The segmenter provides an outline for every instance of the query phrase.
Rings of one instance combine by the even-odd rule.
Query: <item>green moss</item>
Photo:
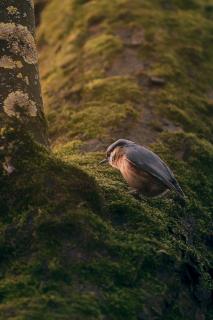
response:
[[[115,103],[107,105],[105,101],[104,106],[99,103],[93,106],[89,106],[78,112],[74,114],[70,117],[69,125],[71,129],[69,135],[70,137],[77,136],[82,137],[82,134],[86,139],[95,138],[101,138],[108,135],[107,134],[111,128],[113,131],[114,126],[119,125],[123,122],[130,117],[134,119],[137,115],[136,111],[130,106],[126,104],[117,104]],[[100,107],[102,111],[100,115]]]
[[[112,234],[107,241],[107,249],[113,256],[113,260],[104,257],[81,266],[81,280],[90,281],[95,285],[102,288],[104,294],[101,299],[104,314],[120,319],[136,319],[140,313],[147,317],[156,316],[160,319],[170,319],[174,317],[178,319],[193,318],[196,312],[196,308],[182,284],[182,280],[196,290],[197,286],[209,292],[210,278],[206,268],[211,258],[207,243],[200,240],[208,237],[208,226],[210,219],[211,196],[213,185],[213,177],[208,169],[213,158],[213,146],[204,140],[200,140],[194,135],[182,133],[176,134],[167,133],[162,136],[161,140],[152,147],[168,163],[175,173],[188,197],[186,208],[181,207],[177,200],[171,198],[139,202],[127,194],[125,184],[117,171],[106,166],[98,166],[98,162],[103,156],[99,153],[92,153],[79,156],[79,152],[69,151],[69,145],[65,145],[59,152],[59,156],[69,163],[74,163],[85,170],[94,177],[102,189],[107,207],[107,216],[113,226]],[[162,302],[166,298],[171,304],[166,313],[162,311]],[[183,160],[176,161],[176,157],[181,155]],[[195,275],[190,278],[188,274],[189,270]],[[158,274],[157,270],[164,270],[163,273]],[[153,308],[150,312],[150,298]]]
[[[54,45],[59,39],[63,39],[65,35],[69,32],[69,28],[72,26],[73,20],[74,19],[70,19],[70,15],[72,11],[72,1],[68,0],[65,0],[64,3],[63,7],[61,7],[60,16],[58,13],[58,5],[57,1],[53,1],[49,2],[47,6],[48,10],[44,10],[42,14],[42,19],[44,19],[45,23],[45,25],[41,24],[40,27],[40,31],[39,35],[45,43],[52,44]],[[46,25],[48,25],[48,28],[46,28]]]
[[[77,313],[81,304],[81,312],[84,313],[84,300],[88,316],[99,316],[100,312],[96,309],[96,304],[92,299],[93,295],[89,293],[79,297],[79,301],[70,306],[67,299],[63,299],[57,289],[65,281],[65,286],[69,284],[71,280],[70,273],[65,271],[63,264],[63,256],[70,255],[70,259],[81,260],[80,256],[74,254],[72,259],[71,254],[78,242],[84,247],[83,251],[93,247],[106,233],[104,221],[98,216],[102,211],[101,197],[97,186],[93,179],[76,167],[68,165],[48,154],[46,150],[37,145],[26,135],[19,131],[3,131],[4,138],[9,142],[16,138],[16,144],[10,150],[10,155],[15,171],[9,176],[1,170],[1,221],[0,225],[1,235],[0,240],[1,262],[1,275],[0,290],[1,302],[0,306],[1,314],[4,318],[25,319],[41,319],[44,313],[47,320],[60,314],[66,318],[72,314]],[[78,240],[72,242],[78,234]],[[5,158],[2,149],[1,157]],[[82,188],[82,181],[85,188]],[[90,310],[87,308],[90,303]]]
[[[122,44],[119,38],[112,35],[106,34],[102,34],[90,39],[85,43],[84,47],[84,51],[87,57],[93,56],[93,58],[100,55],[106,58],[110,58],[110,56],[115,54],[116,53],[121,50],[122,46]]]
[[[100,153],[80,154],[81,141],[76,141],[59,148],[55,156],[50,156],[46,150],[34,144],[30,138],[21,132],[3,132],[7,141],[12,141],[17,134],[21,140],[10,150],[15,172],[9,176],[1,173],[0,196],[2,214],[0,228],[1,273],[0,292],[1,299],[0,310],[3,318],[26,319],[71,319],[102,319],[103,317],[115,319],[136,319],[141,315],[147,318],[172,319],[193,319],[198,311],[208,316],[208,305],[210,289],[209,269],[212,258],[208,242],[213,182],[212,172],[208,170],[213,159],[213,149],[209,142],[199,139],[195,135],[182,133],[166,134],[152,147],[172,168],[187,195],[187,204],[184,208],[177,198],[171,194],[168,198],[139,201],[128,194],[126,185],[118,172],[110,167],[97,165],[104,154]],[[201,310],[189,290],[207,306]],[[198,294],[205,291],[204,297]],[[168,305],[165,312],[165,300]],[[181,155],[182,160],[175,160]]]
[[[107,101],[111,102],[122,103],[129,103],[127,101],[140,102],[142,94],[141,95],[141,90],[135,80],[128,77],[110,77],[102,79],[96,79],[87,83],[84,88],[85,92],[84,97],[87,102],[92,100],[99,101],[103,101],[104,105]]]
[[[144,30],[144,38],[139,45],[130,49],[138,53],[140,61],[149,67],[137,71],[145,78],[156,77],[163,78],[166,82],[166,86],[160,90],[156,91],[142,83],[141,88],[142,95],[141,104],[159,106],[160,117],[165,117],[165,109],[167,118],[178,123],[186,129],[206,137],[212,134],[212,124],[202,112],[206,105],[206,94],[210,89],[210,83],[212,83],[212,56],[211,35],[212,25],[210,20],[206,17],[204,8],[206,4],[199,1],[192,1],[186,4],[182,2],[173,1],[169,4],[164,1],[144,1],[142,7],[139,0],[131,4],[127,1],[94,1],[84,2],[68,1],[63,4],[63,12],[59,15],[58,1],[54,0],[46,7],[43,14],[43,19],[38,33],[40,41],[51,43],[51,46],[44,46],[41,55],[44,92],[45,102],[51,125],[51,136],[54,142],[67,141],[67,137],[72,134],[72,126],[66,126],[70,119],[70,114],[81,111],[84,115],[84,102],[91,104],[95,101],[109,101],[113,103],[130,103],[136,109],[140,99],[139,89],[137,94],[137,72],[131,73],[131,65],[137,62],[131,60],[131,56],[124,63],[130,66],[129,77],[121,77],[123,65],[120,61],[115,70],[113,69],[127,48],[131,47],[128,34],[133,35],[135,30]],[[96,118],[101,118],[102,104],[96,110],[98,114]],[[63,36],[63,45],[57,47],[57,43]],[[61,129],[57,131],[58,122],[62,124]],[[90,135],[85,135],[84,140],[90,139]],[[52,60],[52,65],[44,62]],[[107,130],[103,126],[103,136]],[[51,27],[46,28],[47,22]],[[72,12],[72,19],[68,18]],[[118,131],[122,131],[121,125]],[[108,131],[110,135],[111,126]],[[77,92],[74,88],[78,88]]]
[[[148,1],[107,0],[95,1],[69,0],[62,3],[52,0],[43,11],[39,33],[41,69],[46,107],[50,125],[51,138],[55,144],[56,156],[49,155],[47,151],[34,144],[29,137],[20,135],[20,141],[12,152],[13,165],[16,169],[11,176],[1,171],[0,180],[1,221],[0,226],[1,278],[0,287],[0,312],[3,318],[18,320],[39,319],[147,319],[180,320],[200,317],[210,319],[210,290],[212,285],[210,279],[212,255],[210,248],[212,240],[208,233],[211,221],[213,178],[211,168],[213,157],[212,144],[208,141],[212,135],[211,102],[208,95],[211,91],[212,74],[211,19],[206,13],[207,1]],[[107,166],[98,165],[104,153],[82,153],[85,143],[92,138],[102,138],[105,144],[114,137],[114,129],[118,130],[120,135],[126,135],[126,120],[134,127],[145,108],[158,115],[157,120],[150,118],[144,125],[150,128],[150,121],[157,123],[158,131],[163,131],[162,118],[168,118],[172,124],[178,123],[185,132],[177,133],[163,133],[152,147],[171,167],[187,196],[186,206],[172,193],[166,198],[139,201],[128,194],[127,186],[119,172]],[[133,46],[127,33],[134,34],[134,30],[144,30],[144,38]],[[150,81],[151,76],[165,79],[165,85],[157,86]],[[136,71],[131,71],[139,59],[143,67]],[[125,65],[131,66],[127,76],[121,74]],[[135,52],[123,60],[126,52]],[[131,135],[139,137],[140,131]],[[3,150],[1,160],[5,159]]]

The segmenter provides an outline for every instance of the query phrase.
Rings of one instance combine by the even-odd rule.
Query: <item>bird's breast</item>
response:
[[[162,182],[148,173],[142,170],[137,169],[130,161],[123,156],[119,161],[117,164],[120,171],[126,181],[130,187],[135,189],[137,190],[146,196],[157,196],[163,193],[167,188],[166,186],[162,184]]]
[[[126,180],[130,187],[138,189],[142,186],[141,185],[145,179],[145,174],[146,176],[145,172],[144,175],[135,168],[125,157],[126,156],[124,156],[120,158],[118,162],[118,168],[123,176],[125,180]]]

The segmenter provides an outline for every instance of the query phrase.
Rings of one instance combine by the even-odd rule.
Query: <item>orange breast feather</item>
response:
[[[138,170],[123,156],[120,160],[118,165],[119,169],[125,180],[126,180],[130,187],[138,189],[140,189],[142,184],[145,179],[145,177],[143,173]]]

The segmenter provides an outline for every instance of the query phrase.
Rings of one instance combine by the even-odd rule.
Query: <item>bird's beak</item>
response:
[[[103,160],[98,163],[100,164],[104,164],[108,162],[108,161],[107,157],[106,159],[103,159]]]

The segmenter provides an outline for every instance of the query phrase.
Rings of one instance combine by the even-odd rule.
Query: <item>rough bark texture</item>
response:
[[[29,0],[22,0],[18,1],[10,0],[4,0],[0,2],[0,90],[0,124],[1,128],[11,128],[15,129],[20,128],[31,134],[36,141],[47,146],[47,133],[46,124],[43,112],[43,106],[41,94],[38,67],[38,60],[36,47],[34,38],[35,34],[34,13],[33,2]]]

